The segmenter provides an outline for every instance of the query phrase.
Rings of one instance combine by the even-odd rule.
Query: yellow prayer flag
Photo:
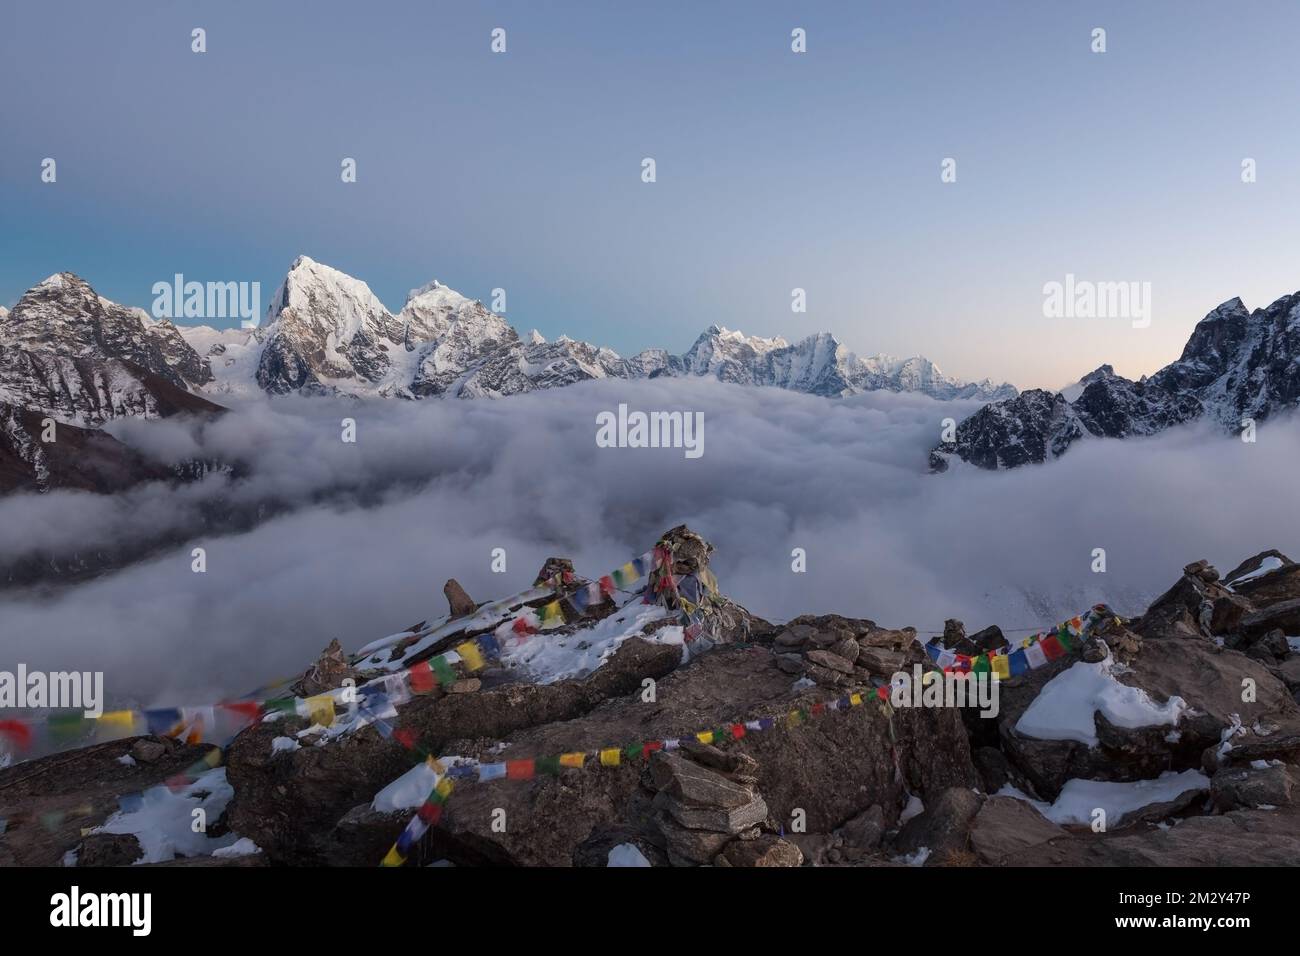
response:
[[[465,665],[467,670],[472,673],[484,667],[484,660],[480,651],[476,644],[472,642],[465,642],[455,648]]]
[[[566,767],[582,768],[585,760],[585,753],[579,752],[564,754],[560,756],[560,765]]]
[[[97,719],[103,724],[129,732],[134,727],[135,719],[135,712],[128,710],[105,712]]]
[[[621,753],[619,749],[615,748],[609,749],[604,749],[599,752],[599,759],[601,764],[605,766],[619,766]]]
[[[435,789],[438,794],[445,798],[451,794],[454,785],[452,781],[449,777],[444,777],[437,785]]]
[[[862,697],[860,693],[854,693],[849,696],[850,702],[852,706],[860,706],[863,702]]]
[[[398,853],[396,846],[395,844],[389,851],[381,863],[381,867],[401,867],[405,861],[405,857]]]
[[[327,728],[332,725],[334,718],[334,700],[327,694],[306,698],[306,704],[310,718],[314,723]]]
[[[707,745],[712,744],[714,737],[714,733],[711,731],[707,731],[703,732],[696,733],[697,740],[701,743]]]
[[[991,666],[993,671],[1001,679],[1010,679],[1009,661],[1007,655],[994,655],[991,660]]]

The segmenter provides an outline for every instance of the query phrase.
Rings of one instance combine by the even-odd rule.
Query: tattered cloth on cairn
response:
[[[728,643],[745,639],[748,635],[749,618],[719,592],[717,580],[709,566],[709,557],[714,549],[710,543],[684,525],[679,525],[664,534],[655,546],[656,562],[650,574],[646,597],[647,601],[656,601],[682,613],[686,620],[686,639],[692,641],[703,638],[714,643]]]

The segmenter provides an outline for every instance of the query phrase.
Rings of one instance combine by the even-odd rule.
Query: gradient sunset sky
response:
[[[1300,74],[1294,57],[1300,10],[1294,2],[811,2],[263,2],[9,2],[0,16],[0,87],[5,145],[0,151],[0,305],[54,271],[76,271],[108,299],[148,308],[153,284],[182,272],[188,280],[261,281],[263,303],[300,252],[361,278],[396,312],[409,289],[436,278],[477,299],[505,287],[511,324],[609,345],[626,355],[651,345],[682,352],[709,323],[790,338],[827,329],[857,353],[925,354],[951,374],[1057,388],[1105,361],[1134,377],[1176,358],[1197,319],[1235,294],[1253,309],[1300,287]],[[1152,326],[1139,330],[1123,319],[1045,319],[1042,286],[1070,274],[1086,280],[1151,282]],[[791,313],[791,288],[807,289],[808,313]],[[358,183],[340,182],[342,158],[358,160]],[[40,182],[43,158],[58,160],[58,183]],[[507,53],[489,51],[492,28],[507,30]],[[957,183],[940,183],[943,158],[957,159]],[[641,183],[642,157],[656,159],[658,182]],[[190,52],[192,28],[207,30],[207,53]],[[807,29],[808,53],[790,51],[793,28]],[[1107,30],[1107,53],[1090,52],[1092,28]],[[1257,160],[1258,182],[1241,183],[1244,157]]]

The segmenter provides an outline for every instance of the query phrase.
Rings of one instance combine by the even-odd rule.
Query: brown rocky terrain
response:
[[[412,850],[407,865],[447,860],[458,865],[604,866],[612,848],[631,843],[652,866],[897,865],[1294,865],[1300,862],[1300,672],[1286,636],[1299,633],[1300,567],[1280,552],[1263,552],[1223,578],[1204,561],[1195,562],[1141,617],[1125,619],[1105,609],[1079,651],[1000,683],[1001,712],[982,720],[974,708],[887,708],[874,693],[898,669],[932,665],[911,629],[884,628],[869,620],[812,614],[775,626],[728,602],[727,627],[713,632],[719,643],[682,664],[682,645],[657,640],[658,624],[628,638],[586,677],[536,684],[526,671],[494,665],[399,704],[394,727],[431,754],[505,762],[693,735],[701,729],[772,718],[776,728],[712,744],[690,742],[608,766],[561,767],[531,779],[459,780],[440,820]],[[234,792],[219,827],[254,841],[262,855],[183,860],[184,864],[376,865],[415,812],[373,810],[374,795],[413,767],[418,758],[374,724],[333,736],[307,732],[311,719],[290,715],[249,726],[225,750],[226,776]],[[0,839],[0,860],[17,865],[52,863],[72,849],[79,865],[127,863],[138,852],[130,836],[88,833],[112,812],[116,796],[159,783],[195,756],[172,741],[132,738],[0,769],[0,816],[11,821]],[[1096,744],[1028,737],[1015,724],[1051,680],[1080,662],[1115,661],[1118,680],[1161,704],[1176,695],[1187,703],[1176,727],[1118,727],[1096,712]],[[1036,808],[1057,798],[1070,780],[1130,782],[1198,770],[1210,781],[1127,813],[1104,829],[1052,822]],[[484,608],[450,582],[448,622],[410,632],[444,637],[396,642],[391,658],[407,665],[474,633],[485,633]],[[299,686],[312,693],[368,673],[376,655],[349,658],[334,645],[301,679]],[[569,617],[561,631],[536,634],[540,642],[580,633],[614,612],[611,603]],[[954,620],[943,646],[998,647],[994,628],[968,637]],[[72,807],[85,811],[56,827],[40,825],[42,814]],[[145,744],[153,762],[123,767],[120,757]],[[711,551],[705,542],[689,561],[697,574]],[[833,702],[861,692],[862,706],[834,707]],[[298,748],[273,748],[273,739],[299,738]],[[788,727],[783,720],[793,709],[810,715]]]

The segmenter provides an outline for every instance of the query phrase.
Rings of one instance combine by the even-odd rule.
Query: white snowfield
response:
[[[1202,771],[1190,769],[1178,773],[1166,772],[1154,779],[1129,782],[1116,782],[1075,779],[1067,781],[1056,801],[1052,803],[1034,800],[1010,785],[1004,786],[996,795],[1016,797],[1032,805],[1047,819],[1058,824],[1093,824],[1097,819],[1096,810],[1104,810],[1106,825],[1112,827],[1126,814],[1155,804],[1168,802],[1189,791],[1209,791],[1210,779]]]
[[[1127,728],[1167,725],[1175,726],[1187,706],[1181,697],[1171,697],[1164,705],[1157,705],[1143,690],[1121,683],[1115,676],[1116,665],[1112,657],[1095,664],[1078,661],[1047,683],[1016,723],[1015,730],[1024,736],[1049,740],[1074,740],[1095,747],[1097,743],[1094,714],[1101,713],[1113,724]]]

